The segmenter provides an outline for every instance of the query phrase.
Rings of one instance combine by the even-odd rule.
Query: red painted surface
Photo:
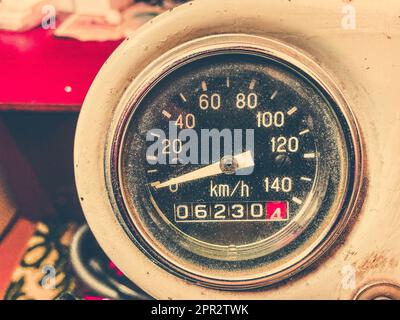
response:
[[[23,33],[0,31],[0,110],[8,110],[13,109],[22,110],[51,111],[79,110],[79,109],[90,86],[100,68],[120,42],[116,41],[100,42],[82,42],[70,39],[63,39],[55,38],[52,34],[52,30],[45,30],[39,27]]]
[[[288,203],[285,201],[270,201],[266,202],[266,219],[269,221],[283,221],[288,219]]]

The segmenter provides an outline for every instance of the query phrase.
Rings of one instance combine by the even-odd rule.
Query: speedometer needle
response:
[[[211,164],[207,166],[193,171],[171,179],[154,186],[158,189],[182,183],[217,175],[224,173],[221,167],[221,160]],[[237,165],[236,170],[248,168],[254,166],[254,161],[252,156],[251,151],[247,151],[240,154],[234,156],[233,158]]]

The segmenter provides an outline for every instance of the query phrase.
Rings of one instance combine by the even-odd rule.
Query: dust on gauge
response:
[[[326,238],[339,219],[350,192],[353,175],[353,144],[349,125],[339,105],[316,79],[293,64],[273,55],[243,49],[210,51],[186,59],[158,77],[132,106],[121,127],[120,139],[116,139],[115,176],[115,192],[119,194],[121,211],[133,238],[143,251],[161,266],[186,279],[209,286],[228,288],[257,287],[287,276]]]

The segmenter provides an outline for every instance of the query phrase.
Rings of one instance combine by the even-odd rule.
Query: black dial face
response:
[[[165,248],[168,252],[188,260],[208,259],[208,263],[237,262],[229,268],[234,268],[244,261],[271,260],[289,253],[291,247],[299,246],[323,225],[332,214],[331,210],[344,196],[341,192],[345,189],[348,178],[348,156],[351,146],[347,138],[348,128],[337,106],[315,81],[298,69],[276,58],[236,51],[216,54],[194,59],[174,69],[155,83],[136,105],[127,124],[120,150],[120,185],[130,218],[141,237]]]

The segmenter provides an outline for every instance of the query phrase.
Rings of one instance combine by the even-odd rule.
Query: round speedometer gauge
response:
[[[328,74],[311,58],[300,50],[283,42],[254,34],[222,33],[217,35],[192,36],[169,43],[150,40],[144,51],[134,58],[122,49],[110,60],[109,75],[116,86],[111,86],[106,78],[98,80],[88,97],[78,127],[76,163],[78,189],[88,221],[101,245],[119,267],[134,281],[148,291],[155,286],[162,291],[160,297],[174,296],[173,290],[188,290],[191,297],[200,297],[205,289],[211,296],[224,298],[232,291],[257,291],[306,271],[309,266],[323,256],[344,233],[353,215],[360,189],[363,169],[360,137],[354,116],[340,90]],[[105,98],[102,109],[97,106],[97,92]],[[126,62],[128,69],[118,68],[118,58]],[[115,68],[127,76],[120,76]]]
[[[352,121],[342,99],[307,66],[285,54],[272,50],[274,42],[269,42],[269,51],[262,46],[244,45],[242,41],[239,47],[231,43],[193,48],[197,43],[190,43],[190,52],[167,60],[158,73],[148,78],[136,92],[117,124],[112,139],[110,162],[111,185],[121,220],[132,239],[146,255],[162,267],[178,276],[202,285],[226,289],[242,289],[262,286],[290,276],[310,261],[310,257],[324,250],[349,218],[347,207],[353,193],[356,164],[355,151],[357,141],[352,134]]]

